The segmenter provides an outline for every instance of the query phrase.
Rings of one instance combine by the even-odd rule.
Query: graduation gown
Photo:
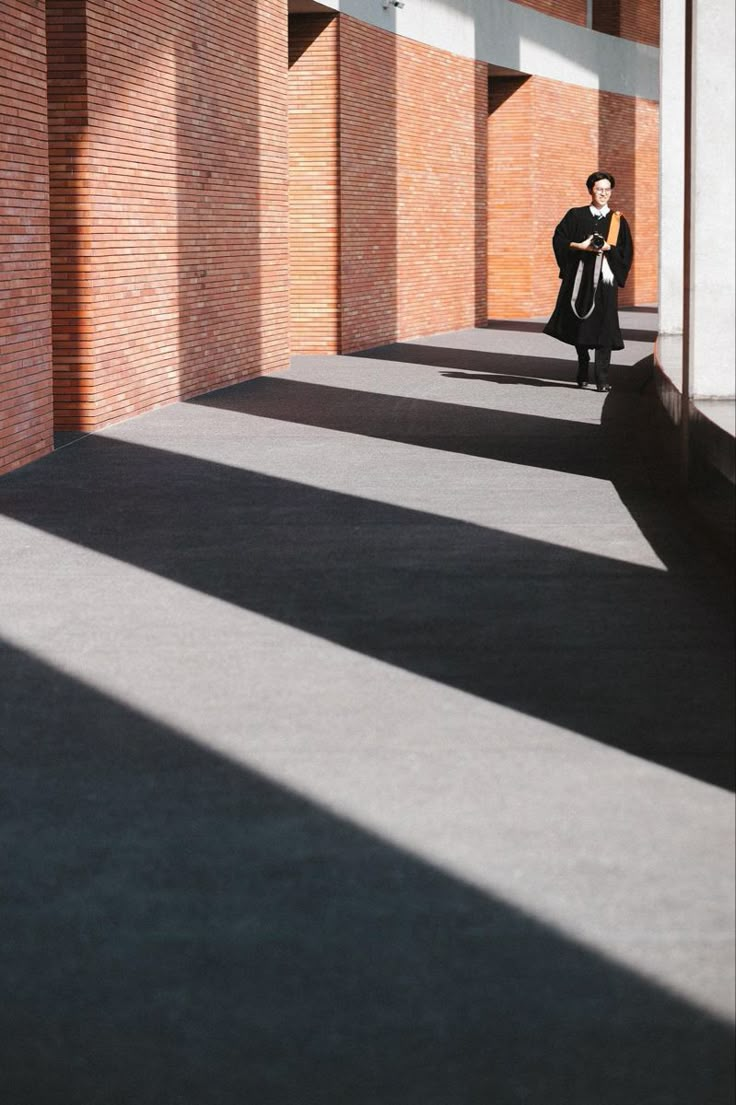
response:
[[[618,287],[624,287],[633,259],[633,244],[628,223],[622,215],[617,245],[604,253],[614,277],[614,284],[605,284],[601,275],[595,293],[595,306],[588,318],[577,318],[571,303],[577,273],[581,261],[583,265],[579,289],[575,304],[579,315],[585,315],[592,306],[596,253],[571,249],[570,242],[582,242],[595,232],[607,238],[612,216],[612,210],[601,219],[596,219],[588,206],[569,210],[556,228],[553,237],[553,247],[559,268],[559,275],[562,282],[554,311],[544,329],[545,333],[567,344],[590,348],[623,349],[624,345],[618,319]]]

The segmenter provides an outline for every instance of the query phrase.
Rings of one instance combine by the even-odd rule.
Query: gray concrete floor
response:
[[[290,372],[172,406],[81,439],[0,482],[3,792],[2,1097],[11,1105],[683,1105],[731,1104],[733,987],[732,625],[729,589],[721,568],[667,492],[647,430],[649,361],[656,318],[644,310],[624,314],[628,348],[616,356],[609,396],[575,389],[572,351],[541,334],[539,324],[506,322],[344,357],[297,357]]]

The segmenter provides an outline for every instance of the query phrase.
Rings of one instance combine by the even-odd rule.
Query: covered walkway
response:
[[[733,655],[729,589],[719,561],[666,494],[647,429],[650,359],[657,318],[645,309],[623,313],[628,348],[615,358],[610,395],[576,390],[570,351],[541,334],[538,323],[506,322],[347,356],[298,358],[291,371],[171,406],[76,441],[0,481],[4,874],[1,1034],[4,1099],[17,1105],[721,1105],[732,1102],[733,823],[729,750],[733,721]]]

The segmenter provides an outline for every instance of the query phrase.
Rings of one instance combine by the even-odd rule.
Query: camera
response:
[[[595,232],[592,236],[590,244],[594,249],[601,249],[605,244],[605,240],[603,236]]]

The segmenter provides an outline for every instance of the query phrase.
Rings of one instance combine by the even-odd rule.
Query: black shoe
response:
[[[587,368],[584,370],[579,370],[577,376],[576,383],[578,388],[586,388],[589,383]]]
[[[600,384],[596,386],[598,392],[611,392],[611,386],[607,384],[601,385]]]

